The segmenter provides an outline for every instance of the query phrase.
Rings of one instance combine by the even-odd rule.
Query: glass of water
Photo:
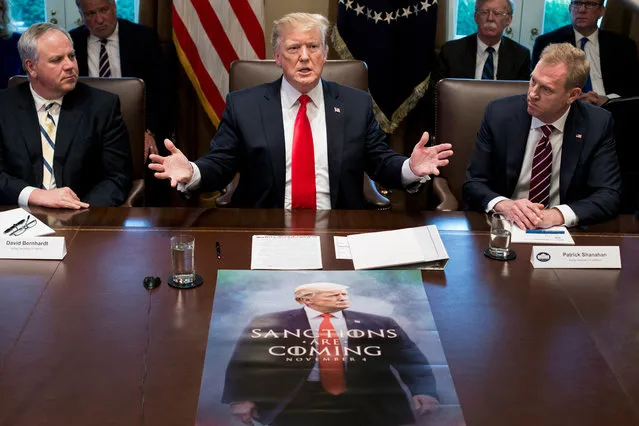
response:
[[[506,259],[511,256],[510,244],[511,238],[511,223],[503,214],[497,213],[493,213],[490,224],[490,234],[489,253],[493,258]]]
[[[194,245],[195,241],[193,235],[177,235],[172,237],[170,241],[171,251],[171,261],[172,267],[171,278],[175,287],[180,287],[189,288],[193,286],[196,276],[194,268]]]

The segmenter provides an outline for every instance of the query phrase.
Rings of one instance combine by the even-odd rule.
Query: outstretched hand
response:
[[[439,175],[439,168],[449,164],[448,158],[453,156],[452,145],[448,143],[436,145],[428,147],[426,145],[429,139],[429,132],[424,132],[421,139],[415,146],[409,160],[409,165],[412,172],[418,176],[435,175]]]
[[[193,169],[189,161],[186,157],[169,139],[164,139],[165,146],[169,152],[169,156],[161,156],[153,153],[149,157],[151,161],[148,167],[155,172],[154,176],[159,179],[170,179],[170,183],[172,187],[176,187],[178,183],[182,183],[187,184],[192,179],[193,173]]]

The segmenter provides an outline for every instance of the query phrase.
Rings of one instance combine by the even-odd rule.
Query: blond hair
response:
[[[329,22],[325,17],[320,14],[314,14],[297,12],[285,15],[279,19],[274,21],[271,39],[272,47],[274,54],[279,47],[281,40],[281,36],[283,32],[291,28],[295,28],[299,30],[306,31],[314,29],[319,29],[321,34],[322,46],[323,50],[327,53],[328,49],[326,40],[329,27]]]
[[[545,64],[552,65],[564,64],[567,69],[565,85],[565,89],[569,90],[573,88],[581,88],[585,85],[589,75],[590,67],[589,61],[586,58],[584,51],[568,43],[560,43],[556,44],[551,44],[544,48],[540,57],[540,63],[542,60]]]
[[[340,291],[345,290],[349,287],[341,284],[326,282],[317,282],[315,283],[310,283],[301,285],[295,288],[294,292],[295,300],[299,303],[303,303],[302,299],[310,297],[319,292],[328,291]]]

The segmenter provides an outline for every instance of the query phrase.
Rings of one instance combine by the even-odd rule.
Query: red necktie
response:
[[[299,97],[300,105],[294,125],[292,156],[292,168],[291,172],[292,186],[292,208],[301,208],[316,209],[315,165],[313,140],[310,123],[306,113],[307,109],[307,103],[310,99],[309,96],[304,94]]]
[[[541,127],[543,135],[536,147],[533,158],[529,196],[529,200],[534,203],[540,203],[547,207],[549,203],[552,165],[552,147],[549,138],[553,128],[551,125],[545,125]]]
[[[336,332],[330,320],[332,314],[322,314],[323,319],[319,328],[318,339],[318,343],[320,379],[323,387],[327,392],[335,395],[339,395],[345,391],[345,386],[343,358],[343,353],[339,336]]]

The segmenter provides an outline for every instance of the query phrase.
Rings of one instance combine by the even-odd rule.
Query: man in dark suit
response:
[[[122,19],[117,19],[115,0],[75,0],[84,23],[85,24],[70,31],[76,52],[79,69],[79,75],[95,77],[136,77],[144,80],[146,89],[147,131],[145,135],[145,161],[150,153],[158,153],[156,141],[170,137],[171,125],[170,99],[171,83],[166,71],[166,61],[156,31],[150,28]],[[108,60],[101,60],[102,44]]]
[[[327,54],[326,36],[328,21],[321,15],[296,13],[287,15],[275,23],[272,37],[275,62],[283,68],[283,77],[272,83],[229,94],[220,126],[207,155],[192,163],[169,141],[164,141],[171,155],[166,157],[152,155],[150,167],[159,179],[171,179],[171,186],[184,185],[186,190],[201,188],[208,190],[222,188],[239,172],[239,184],[233,196],[233,205],[245,207],[280,208],[362,208],[366,206],[362,190],[364,171],[387,188],[410,187],[427,180],[429,174],[439,174],[438,168],[446,165],[452,153],[450,143],[427,148],[428,134],[424,134],[409,159],[390,150],[374,116],[371,98],[367,93],[320,79]]]
[[[477,138],[476,145],[463,189],[463,199],[470,209],[500,212],[522,229],[544,228],[556,225],[572,226],[597,222],[615,217],[620,207],[621,180],[613,133],[613,121],[609,112],[578,100],[589,71],[584,52],[567,43],[550,45],[542,52],[540,61],[532,72],[528,94],[505,98],[488,104]]]
[[[131,165],[128,135],[120,114],[119,97],[77,82],[77,66],[71,38],[66,31],[52,24],[42,23],[33,25],[21,36],[18,46],[23,65],[29,76],[29,82],[0,93],[0,204],[10,204],[77,209],[93,206],[109,206],[122,204],[131,186]]]
[[[248,425],[256,418],[260,423],[279,426],[308,425],[388,426],[414,424],[413,407],[420,416],[437,409],[439,403],[435,380],[426,357],[398,324],[390,318],[350,310],[350,303],[346,286],[332,283],[310,283],[295,288],[295,298],[304,308],[268,314],[253,318],[240,337],[227,368],[222,402],[229,403],[234,417]],[[410,402],[390,366],[393,367],[410,392]]]
[[[584,50],[587,58],[590,63],[590,74],[580,100],[597,105],[602,105],[610,98],[635,96],[639,95],[639,63],[636,44],[633,40],[609,31],[598,29],[597,22],[603,15],[605,11],[603,0],[575,0],[570,3],[569,7],[572,24],[560,28],[547,34],[542,35],[537,38],[533,49],[533,67],[537,62],[543,49],[551,43],[569,43]]]
[[[513,7],[512,0],[477,0],[474,17],[478,32],[458,40],[452,40],[446,43],[441,47],[436,75],[436,80],[443,78],[459,78],[501,80],[528,80],[530,75],[530,53],[528,49],[506,37],[502,37],[504,29],[508,27],[512,21]]]

